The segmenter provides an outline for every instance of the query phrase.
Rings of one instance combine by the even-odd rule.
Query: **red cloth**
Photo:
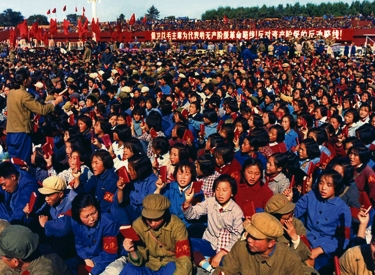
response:
[[[227,164],[221,167],[216,167],[215,169],[218,173],[223,174],[227,174],[234,178],[236,180],[237,186],[238,188],[241,180],[241,177],[240,172],[242,167],[241,166],[239,162],[235,159],[233,159],[233,161],[229,164]]]
[[[70,22],[71,21],[69,21],[65,19],[64,19],[63,23],[64,33],[65,36],[68,36],[69,31],[68,33]]]
[[[286,147],[285,142],[282,142],[275,145],[271,146],[270,145],[270,149],[271,149],[273,153],[283,153],[287,152],[287,148]]]
[[[267,184],[265,184],[261,186],[259,182],[251,186],[245,183],[241,183],[239,187],[235,196],[235,202],[240,206],[242,210],[244,210],[246,205],[251,203],[252,200],[255,208],[264,208],[269,199],[273,196],[273,193],[269,188]]]
[[[18,28],[20,33],[20,37],[25,38],[27,39],[28,37],[28,27],[26,19],[25,19],[22,23],[18,24],[17,27]]]
[[[50,19],[50,31],[49,31],[51,35],[53,35],[57,33],[57,24],[56,20],[52,19]]]

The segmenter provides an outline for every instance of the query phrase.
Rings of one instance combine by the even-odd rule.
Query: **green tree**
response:
[[[76,25],[77,25],[78,21],[78,19],[77,14],[69,14],[65,17],[67,17],[67,19],[71,24]]]
[[[27,22],[29,26],[33,24],[36,21],[38,21],[38,24],[41,25],[48,25],[49,23],[47,17],[47,16],[39,14],[38,15],[34,15],[30,16],[27,20]]]
[[[159,17],[160,12],[159,11],[153,4],[147,11],[146,17],[150,20],[158,19]]]
[[[6,9],[0,15],[0,26],[15,26],[23,21],[24,19],[23,15],[19,12],[14,11],[11,9]]]
[[[117,19],[118,22],[124,23],[125,21],[125,16],[122,12]]]

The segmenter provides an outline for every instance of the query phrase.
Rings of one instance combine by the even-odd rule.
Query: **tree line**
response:
[[[212,20],[221,19],[225,16],[229,19],[240,19],[251,18],[255,19],[270,18],[282,18],[294,16],[316,17],[329,16],[333,16],[337,17],[350,15],[354,16],[361,15],[365,17],[372,15],[375,10],[375,1],[372,2],[368,1],[355,1],[350,4],[341,2],[329,3],[331,2],[316,4],[308,3],[305,5],[301,5],[298,1],[293,5],[290,4],[274,6],[268,6],[264,5],[262,6],[230,8],[229,6],[225,7],[220,6],[218,9],[209,10],[202,14],[202,20]]]

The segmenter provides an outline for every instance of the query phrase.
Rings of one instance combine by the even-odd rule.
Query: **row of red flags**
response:
[[[36,39],[39,41],[43,41],[44,45],[48,45],[48,35],[55,35],[57,32],[57,20],[50,18],[50,27],[48,32],[46,29],[40,28],[37,21],[34,22],[29,31],[26,19],[21,23],[16,26],[18,27],[10,29],[10,37],[9,37],[11,45],[16,45],[16,40],[18,36],[24,39]],[[108,23],[108,27],[111,34],[112,41],[121,40],[122,36],[122,23],[118,23],[115,28],[115,31]],[[87,18],[83,24],[80,19],[78,22],[78,31],[79,37],[84,38],[89,31],[88,26],[89,22]],[[92,31],[95,35],[97,41],[100,41],[100,36],[101,32],[98,18],[96,21],[93,17],[91,24]],[[63,27],[64,35],[67,37],[69,33],[69,27],[70,23],[69,20],[64,19],[63,23]],[[128,23],[130,25],[135,25],[135,14],[133,13]],[[146,16],[141,20],[145,24],[147,21]]]
[[[51,12],[51,10],[50,8],[47,12],[47,15],[51,15],[49,14],[54,13],[52,14],[56,13],[56,8],[53,8]],[[65,4],[62,10],[64,13],[66,10],[66,6]],[[75,12],[78,12],[78,8],[76,6],[75,8]],[[85,12],[85,8],[83,6],[82,9],[83,13]]]

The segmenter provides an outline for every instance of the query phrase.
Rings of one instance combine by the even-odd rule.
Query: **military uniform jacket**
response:
[[[50,253],[52,254],[47,254],[39,257],[31,262],[28,268],[23,272],[8,268],[4,271],[3,271],[2,275],[21,275],[25,274],[32,275],[71,275],[71,273],[68,269],[64,261],[55,253]]]
[[[188,234],[184,223],[176,216],[172,214],[170,221],[162,226],[159,230],[155,231],[152,229],[143,221],[141,217],[134,221],[133,226],[134,229],[140,237],[141,243],[136,247],[140,257],[140,261],[134,262],[129,256],[128,259],[136,266],[145,266],[151,270],[156,271],[170,262],[175,262],[176,268],[174,275],[187,275],[192,274],[192,264],[190,256],[190,248],[188,244]],[[187,246],[182,247],[185,251],[182,256],[176,255],[176,244],[180,241],[186,241]]]
[[[366,245],[356,246],[349,249],[342,255],[339,261],[341,273],[341,275],[373,275],[375,268],[370,245],[368,244],[364,244]]]
[[[11,90],[8,95],[7,100],[7,110],[8,112],[7,125],[6,129],[8,133],[22,133],[20,132],[28,133],[32,132],[33,127],[31,119],[31,114],[34,113],[42,115],[46,115],[54,110],[54,105],[51,103],[44,105],[36,101],[31,94],[26,91],[25,87],[21,86],[21,88],[17,90]]]
[[[295,250],[301,259],[301,261],[305,261],[306,260],[310,257],[311,253],[309,247],[305,244],[301,238],[306,238],[306,230],[303,224],[299,219],[295,218],[293,218],[293,225],[295,228],[296,232],[300,237],[300,241],[297,247]],[[283,243],[293,248],[293,244],[290,238],[287,233],[283,233],[285,234],[278,238],[278,243]]]
[[[294,251],[283,243],[277,243],[271,255],[267,258],[262,258],[259,254],[255,254],[249,251],[246,241],[238,241],[224,259],[222,267],[218,267],[213,274],[219,275],[221,270],[227,275],[246,275],[250,274],[265,275],[299,275],[303,274],[303,268],[300,259]]]

